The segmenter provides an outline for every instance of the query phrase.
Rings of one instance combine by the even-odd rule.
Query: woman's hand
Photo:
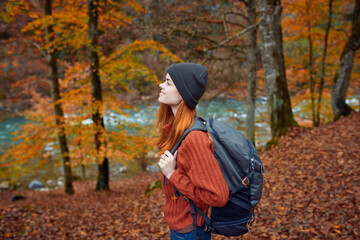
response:
[[[158,163],[159,166],[165,177],[169,179],[174,171],[175,171],[176,164],[177,150],[173,156],[168,150],[166,150],[163,155],[162,154]]]

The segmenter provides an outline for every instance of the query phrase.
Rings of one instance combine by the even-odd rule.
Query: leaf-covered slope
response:
[[[258,209],[258,219],[255,232],[256,236],[283,238],[297,238],[304,239],[319,238],[326,239],[357,238],[360,233],[359,217],[360,211],[359,199],[360,191],[360,113],[354,113],[348,117],[327,125],[309,130],[297,128],[291,129],[287,135],[281,139],[279,146],[261,155],[269,178],[262,201]]]

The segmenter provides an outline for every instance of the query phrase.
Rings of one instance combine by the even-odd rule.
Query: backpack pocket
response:
[[[224,207],[216,208],[218,207],[212,207],[212,210],[210,222],[211,227],[210,228],[212,233],[228,236],[237,236],[242,235],[248,232],[248,225],[251,227],[254,213],[250,201],[250,188],[245,188],[232,196]]]
[[[211,225],[210,229],[212,233],[227,236],[237,236],[246,234],[249,230],[248,228],[251,227],[253,220],[253,213],[250,213],[248,216],[242,219],[239,219],[235,221],[221,222],[218,223],[211,221]]]

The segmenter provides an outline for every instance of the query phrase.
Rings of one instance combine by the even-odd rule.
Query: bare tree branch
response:
[[[41,47],[38,43],[34,42],[35,41],[24,40],[24,42],[28,43],[34,46],[43,54],[45,58],[47,58],[47,54],[46,53]]]
[[[213,49],[223,46],[228,42],[246,33],[250,30],[254,28],[258,27],[258,26],[262,20],[262,18],[260,18],[260,20],[255,24],[244,29],[238,33],[229,38],[226,39],[221,42],[215,46],[207,49],[202,50],[205,52],[206,52]]]
[[[227,39],[229,36],[228,37],[228,32],[225,16],[225,14],[222,14],[222,18],[224,27],[224,29]]]
[[[40,10],[42,9],[40,4],[38,0],[31,0],[31,2],[34,6]]]
[[[240,12],[228,11],[223,13],[226,14],[231,15],[229,14],[233,15],[237,15],[241,17],[246,20],[248,20],[248,16],[247,16],[244,14]]]

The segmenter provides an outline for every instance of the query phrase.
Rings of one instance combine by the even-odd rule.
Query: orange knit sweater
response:
[[[176,231],[194,223],[190,211],[190,205],[181,195],[175,202],[173,198],[175,193],[174,186],[184,195],[192,200],[202,211],[206,213],[209,205],[219,207],[226,205],[229,195],[229,190],[221,172],[220,166],[214,156],[213,144],[206,132],[194,130],[187,135],[178,149],[176,171],[171,175],[170,179],[166,179],[165,185],[163,187],[166,199],[164,210],[165,219],[170,228]],[[203,218],[197,213],[197,225],[202,226],[204,222]],[[163,128],[168,128],[171,126],[167,126]]]

